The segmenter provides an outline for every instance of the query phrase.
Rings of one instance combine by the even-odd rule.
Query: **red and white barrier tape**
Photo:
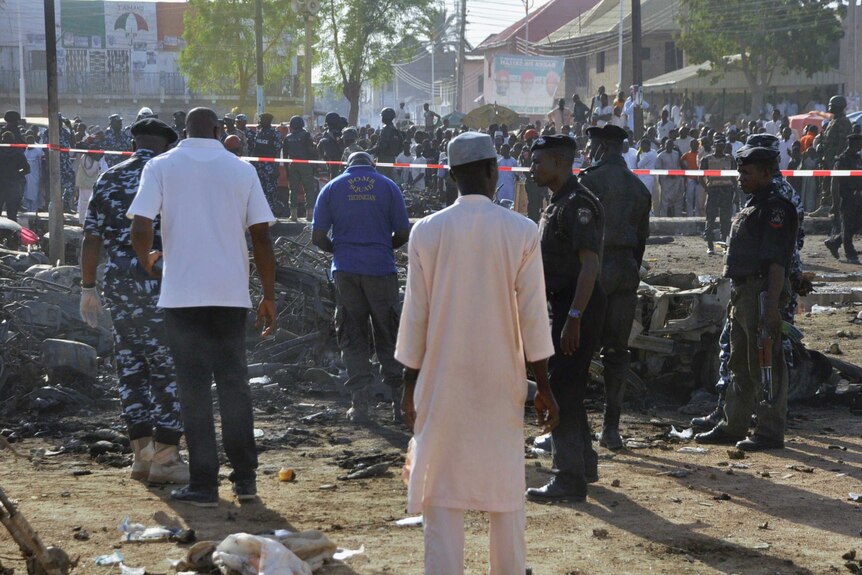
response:
[[[676,170],[636,169],[631,171],[637,175],[693,177],[705,176],[710,177],[736,177],[739,173],[735,170]],[[100,155],[105,154],[114,155],[131,156],[134,152],[67,148],[45,144],[0,144],[0,147],[23,148],[37,148],[54,150],[64,153],[86,153]],[[782,170],[782,174],[786,177],[862,177],[862,170]],[[346,165],[346,162],[336,161],[292,159],[248,156],[243,156],[239,158],[250,162],[271,163],[327,165]],[[385,167],[419,169],[448,169],[448,165],[438,164],[416,164],[379,162],[376,167]],[[518,167],[498,166],[498,171],[524,173],[529,172],[529,167]],[[577,174],[581,171],[574,168],[573,173]]]

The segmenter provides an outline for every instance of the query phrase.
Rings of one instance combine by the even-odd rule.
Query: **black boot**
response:
[[[610,450],[614,451],[622,449],[623,445],[622,439],[619,432],[619,423],[621,408],[617,406],[606,405],[601,435],[599,441],[600,445]]]
[[[579,488],[572,482],[558,476],[553,476],[547,485],[537,488],[528,488],[526,492],[526,498],[531,501],[538,502],[551,502],[567,500],[567,501],[582,502],[586,500],[586,484]]]
[[[692,427],[700,429],[707,429],[707,430],[715,428],[724,418],[724,406],[723,397],[720,397],[716,408],[710,413],[704,416],[691,419],[690,423]]]

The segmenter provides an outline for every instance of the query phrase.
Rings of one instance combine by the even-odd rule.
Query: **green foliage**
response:
[[[321,48],[318,53],[324,83],[335,89],[340,89],[351,105],[349,121],[354,124],[358,115],[358,105],[363,82],[378,84],[391,80],[393,73],[392,63],[409,54],[409,44],[401,41],[415,34],[416,30],[415,23],[429,5],[431,0],[323,0],[319,16],[321,31]]]
[[[186,45],[179,58],[180,67],[193,90],[220,94],[239,92],[241,109],[256,82],[254,15],[255,17],[255,0],[189,0],[190,8],[186,14],[184,38]],[[263,32],[264,78],[266,86],[281,85],[290,78],[291,58],[302,41],[303,25],[301,18],[292,12],[290,0],[263,0]]]
[[[830,54],[835,42],[843,36],[838,6],[822,0],[680,0],[680,13],[679,22],[682,29],[678,43],[693,64],[712,62],[712,70],[708,73],[718,80],[729,71],[738,70],[744,74],[753,92],[761,94],[769,85],[775,71],[791,71],[810,75],[830,68]]]

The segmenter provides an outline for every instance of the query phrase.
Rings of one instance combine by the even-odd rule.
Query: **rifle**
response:
[[[767,291],[762,291],[759,296],[759,324],[757,342],[759,361],[761,373],[761,383],[765,399],[763,401],[768,404],[773,404],[774,398],[772,356],[773,341],[766,325]]]
[[[77,560],[72,562],[62,549],[55,547],[46,547],[27,521],[0,487],[0,522],[6,527],[13,539],[18,545],[27,562],[28,573],[39,575],[67,575],[73,567],[77,565]]]

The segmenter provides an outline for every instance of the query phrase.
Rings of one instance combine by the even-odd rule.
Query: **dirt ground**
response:
[[[623,414],[623,435],[647,447],[612,453],[600,448],[600,481],[591,487],[587,503],[550,505],[527,504],[528,564],[536,574],[696,574],[719,573],[760,574],[817,574],[848,571],[841,554],[862,547],[860,506],[848,500],[848,492],[862,492],[862,438],[858,421],[845,405],[821,401],[792,406],[785,450],[730,460],[725,448],[712,446],[704,454],[680,452],[680,448],[695,445],[667,439],[670,426],[685,427],[690,416],[681,414],[679,401],[651,395]],[[355,428],[343,417],[348,403],[334,390],[299,384],[284,390],[256,389],[256,425],[265,433],[261,440],[260,501],[240,506],[231,496],[227,479],[222,480],[220,507],[204,510],[172,503],[165,488],[150,488],[127,478],[128,470],[94,463],[86,453],[16,461],[8,451],[0,451],[0,483],[45,540],[80,558],[79,574],[118,573],[118,567],[95,567],[94,558],[119,547],[128,565],[146,567],[148,573],[173,573],[169,560],[183,558],[185,547],[171,543],[121,544],[117,527],[125,517],[149,525],[180,525],[195,529],[199,539],[220,539],[235,531],[257,533],[275,529],[320,529],[341,547],[355,549],[365,545],[364,554],[321,570],[325,574],[414,574],[422,572],[422,529],[396,526],[395,521],[405,517],[406,492],[396,463],[384,477],[349,481],[337,479],[346,472],[336,464],[343,455],[402,454],[409,438],[407,430],[389,421],[390,406],[381,401],[370,425]],[[862,327],[848,322],[862,307],[843,306],[832,314],[799,314],[798,323],[809,347],[821,350],[838,341],[846,360],[862,365]],[[646,257],[655,271],[694,271],[701,274],[720,274],[721,257],[707,255],[699,238],[676,238],[672,244],[648,247]],[[92,413],[60,416],[50,421],[51,436],[26,438],[14,446],[24,453],[63,445],[68,429],[122,428],[114,407]],[[487,573],[487,523],[481,514],[469,514],[466,560],[468,573]],[[822,237],[809,237],[804,254],[805,268],[820,274],[862,272],[858,267],[835,261],[822,246]],[[526,473],[529,486],[541,485],[549,478],[550,456],[529,456]],[[0,563],[21,573],[25,571],[8,533],[0,532]],[[594,389],[588,406],[594,428],[600,427],[600,392]],[[296,470],[296,482],[279,483],[276,473],[283,466]],[[527,440],[538,431],[528,410],[525,414]],[[22,429],[21,421],[1,421],[0,427]],[[86,542],[73,538],[78,528],[90,533]],[[91,471],[91,475],[72,475],[79,470]],[[859,280],[841,286],[860,286]]]

